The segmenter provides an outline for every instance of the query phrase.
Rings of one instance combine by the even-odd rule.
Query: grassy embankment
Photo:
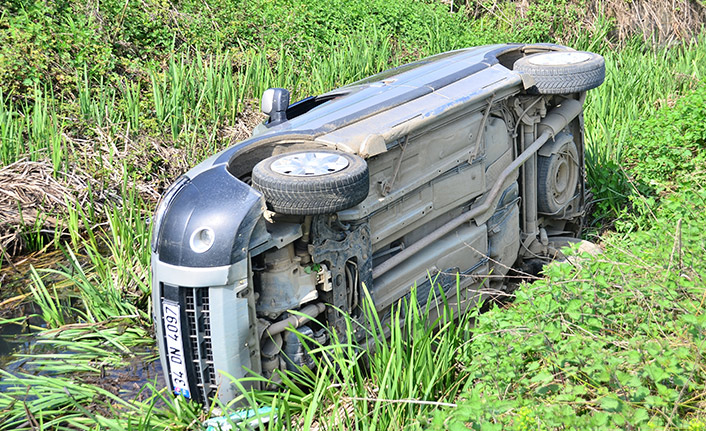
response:
[[[414,323],[374,357],[369,375],[352,363],[357,351],[344,345],[330,356],[345,367],[322,366],[309,382],[312,392],[293,390],[269,401],[305,426],[317,422],[336,428],[443,427],[475,426],[538,429],[573,423],[576,428],[642,426],[704,429],[697,420],[704,409],[703,322],[703,217],[704,91],[702,87],[706,58],[702,41],[652,50],[639,40],[627,40],[618,50],[608,44],[612,24],[602,20],[573,34],[559,32],[561,20],[577,19],[580,9],[535,7],[523,18],[508,19],[511,6],[499,6],[469,22],[461,13],[451,15],[440,5],[403,1],[357,6],[332,1],[276,5],[262,1],[233,6],[213,0],[205,9],[200,2],[183,2],[177,12],[170,3],[106,1],[86,15],[81,2],[13,2],[0,13],[0,78],[3,102],[0,106],[0,179],[29,203],[20,214],[15,203],[0,205],[3,249],[41,250],[47,245],[64,249],[68,259],[50,272],[31,271],[31,293],[4,281],[3,323],[26,321],[7,309],[32,300],[45,325],[32,352],[13,376],[4,372],[0,400],[0,429],[75,427],[137,428],[194,427],[202,417],[199,408],[147,390],[133,401],[107,382],[111,369],[121,368],[150,347],[148,226],[144,223],[161,188],[179,172],[239,137],[249,100],[271,85],[287,87],[300,97],[340,85],[404,61],[458,47],[492,42],[546,40],[556,35],[575,47],[597,51],[607,56],[607,82],[589,95],[585,114],[589,144],[589,181],[598,200],[595,227],[614,226],[615,232],[601,238],[607,253],[578,267],[554,266],[546,278],[521,289],[513,306],[479,315],[470,344],[463,324],[451,323],[435,334]],[[41,194],[20,186],[43,174],[55,185]],[[7,255],[2,274],[10,274],[22,258]],[[288,416],[276,426],[289,427]]]

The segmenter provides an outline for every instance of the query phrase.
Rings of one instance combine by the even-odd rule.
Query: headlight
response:
[[[181,176],[165,192],[158,203],[156,211],[153,220],[153,225],[151,243],[152,252],[156,252],[157,248],[157,241],[159,237],[161,227],[164,216],[173,199],[184,186],[188,184],[189,178],[185,176]]]

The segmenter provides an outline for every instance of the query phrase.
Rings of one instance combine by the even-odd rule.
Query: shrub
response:
[[[644,427],[678,427],[698,423],[705,401],[706,370],[701,364],[705,341],[706,318],[701,309],[704,287],[702,276],[706,271],[703,257],[705,236],[701,227],[705,221],[704,191],[695,196],[673,201],[682,210],[683,222],[676,222],[671,212],[660,213],[651,230],[633,233],[627,238],[612,237],[605,242],[606,252],[598,258],[589,257],[575,267],[567,263],[551,265],[545,269],[546,278],[518,289],[516,302],[507,308],[493,310],[478,317],[474,331],[472,360],[465,365],[470,376],[465,398],[453,412],[451,423],[464,423],[475,429],[640,429]]]
[[[17,97],[23,97],[35,85],[52,85],[58,90],[70,87],[76,82],[77,71],[86,66],[90,74],[101,74],[112,67],[111,47],[104,44],[99,25],[90,14],[78,9],[78,0],[61,0],[50,2],[35,0],[22,1],[16,0],[0,9],[0,87],[7,93],[12,92]]]
[[[654,117],[648,118],[635,127],[626,152],[626,159],[630,166],[631,172],[640,180],[651,185],[656,193],[682,185],[688,185],[700,180],[706,173],[704,169],[706,158],[706,86],[700,85],[695,91],[674,101],[667,101],[668,105],[658,111]]]

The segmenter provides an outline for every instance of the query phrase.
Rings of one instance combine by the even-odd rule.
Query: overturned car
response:
[[[584,182],[584,138],[582,108],[586,91],[601,85],[605,74],[603,57],[551,44],[530,45],[510,44],[469,48],[436,55],[290,105],[287,90],[270,88],[263,96],[262,109],[270,118],[255,129],[252,136],[192,168],[166,191],[154,217],[152,255],[154,316],[162,366],[172,391],[208,405],[216,398],[226,403],[239,395],[231,379],[255,373],[269,378],[281,370],[313,365],[299,338],[289,327],[326,344],[331,330],[343,331],[341,311],[360,319],[365,286],[380,317],[385,320],[392,305],[409,295],[414,284],[419,304],[426,304],[433,288],[460,304],[476,301],[483,293],[507,291],[507,272],[536,259],[550,259],[561,245],[578,236],[588,197]]]

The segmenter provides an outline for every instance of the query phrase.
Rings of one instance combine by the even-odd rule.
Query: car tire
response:
[[[309,215],[328,214],[352,207],[363,201],[369,193],[369,173],[367,162],[357,155],[331,150],[306,150],[275,155],[259,162],[252,170],[252,186],[263,194],[268,205],[275,212],[293,215]]]
[[[557,151],[550,155],[537,157],[537,178],[538,190],[537,201],[538,211],[547,214],[555,214],[562,210],[574,197],[578,184],[580,174],[578,152],[576,145],[573,140],[569,140],[559,147]]]
[[[597,87],[602,84],[605,78],[605,62],[603,57],[595,53],[580,51],[554,51],[530,55],[519,59],[514,63],[513,70],[528,74],[534,78],[535,82],[534,92],[541,94],[566,94],[586,91]]]

